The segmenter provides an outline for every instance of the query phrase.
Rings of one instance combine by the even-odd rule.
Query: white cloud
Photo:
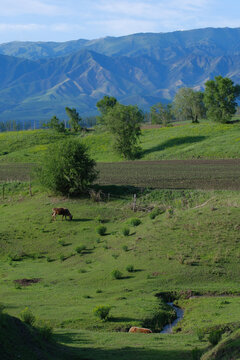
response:
[[[11,16],[28,15],[30,14],[50,16],[56,15],[60,15],[66,13],[66,8],[60,7],[61,6],[52,5],[41,0],[1,0],[1,6],[0,11],[1,11],[0,15],[3,16]]]

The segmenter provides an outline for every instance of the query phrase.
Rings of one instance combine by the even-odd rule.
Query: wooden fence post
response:
[[[134,193],[133,200],[132,208],[135,213],[136,210],[136,201],[137,195],[135,194]]]
[[[30,196],[32,196],[31,183],[31,178],[29,175],[29,192]]]

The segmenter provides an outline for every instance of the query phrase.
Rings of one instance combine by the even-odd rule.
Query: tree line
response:
[[[231,79],[220,76],[216,76],[214,80],[210,80],[205,83],[205,88],[204,92],[198,91],[185,87],[179,89],[174,98],[171,104],[158,103],[151,108],[150,117],[152,123],[166,125],[174,119],[179,120],[190,120],[194,123],[198,123],[200,118],[207,118],[211,120],[223,123],[230,121],[232,117],[236,112],[237,104],[236,100],[240,94],[240,85],[235,85]]]

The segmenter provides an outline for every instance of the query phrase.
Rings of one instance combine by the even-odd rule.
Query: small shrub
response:
[[[109,313],[111,309],[111,306],[107,305],[98,305],[100,306],[96,306],[93,311],[94,315],[101,319],[102,320],[106,321],[108,319]]]
[[[1,316],[5,308],[5,305],[1,303],[0,304],[0,314]]]
[[[32,312],[31,311],[27,306],[20,314],[20,317],[23,322],[29,325],[33,326],[34,323],[36,319]]]
[[[122,230],[123,235],[125,236],[129,236],[130,232],[130,229],[128,227],[124,227]]]
[[[218,329],[219,330],[212,330],[209,335],[208,338],[209,342],[213,345],[214,345],[214,346],[218,344],[218,343],[221,339],[222,335],[222,331]]]
[[[107,230],[106,226],[102,225],[101,225],[96,228],[96,232],[101,236],[104,236],[105,235]]]
[[[44,324],[42,325],[37,327],[38,332],[40,336],[43,339],[48,341],[52,340],[53,334],[53,328],[48,324]]]
[[[75,251],[79,254],[81,254],[85,249],[86,251],[86,245],[81,245],[77,247],[76,247]]]
[[[51,262],[52,260],[48,255],[46,258],[47,262]]]
[[[88,299],[92,298],[91,297],[90,295],[83,295],[83,298]]]
[[[66,246],[66,242],[62,239],[59,239],[58,241],[59,245],[64,246]]]
[[[81,269],[80,268],[79,273],[85,273],[88,272],[84,269]]]
[[[97,242],[99,244],[101,241],[100,237],[99,239],[98,237],[96,240],[96,244]]]
[[[65,259],[65,256],[62,254],[60,254],[59,258],[62,263]]]
[[[105,250],[109,249],[109,247],[107,243],[103,245],[103,247]]]
[[[91,264],[92,262],[92,260],[88,259],[84,262],[87,264]]]
[[[138,218],[134,218],[130,219],[130,224],[133,226],[137,226],[141,224],[141,220]]]
[[[99,215],[96,217],[96,221],[100,223],[104,222],[103,221],[102,217]]]
[[[174,210],[172,208],[168,208],[170,209],[167,209],[167,217],[169,218],[173,217],[174,213]]]
[[[113,279],[121,279],[122,278],[122,274],[119,270],[115,269],[117,270],[113,270],[111,274]]]
[[[155,219],[158,215],[162,213],[162,212],[159,208],[155,208],[149,215],[150,219]]]
[[[127,245],[123,245],[122,247],[123,251],[127,252],[128,250],[128,246]]]
[[[96,292],[97,293],[102,293],[102,290],[101,289],[97,289]]]
[[[205,333],[204,329],[197,329],[197,336],[200,341],[203,341],[205,334]]]
[[[120,256],[117,254],[112,254],[112,256],[115,260],[116,259]]]
[[[132,265],[128,265],[126,268],[127,271],[130,272],[134,272],[134,266]]]

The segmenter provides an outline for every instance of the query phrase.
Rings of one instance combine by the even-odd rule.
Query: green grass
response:
[[[238,191],[222,190],[138,190],[141,185],[139,175],[144,167],[150,178],[144,180],[143,187],[151,180],[158,177],[147,162],[137,161],[133,164],[141,164],[139,169],[126,162],[125,173],[118,162],[118,171],[124,179],[118,185],[119,175],[115,178],[116,170],[105,172],[102,190],[111,193],[110,201],[95,203],[87,198],[68,198],[52,196],[33,183],[31,197],[28,183],[16,182],[6,182],[4,189],[4,198],[0,199],[1,218],[0,233],[0,300],[10,315],[19,317],[22,310],[28,307],[36,317],[51,324],[54,328],[57,340],[70,348],[65,349],[62,358],[117,359],[162,359],[192,359],[192,350],[197,347],[202,351],[209,349],[207,334],[212,328],[221,327],[232,329],[239,327],[239,295],[240,252],[239,219],[240,197]],[[142,145],[143,151],[141,160],[215,158],[239,158],[240,128],[238,124],[225,125],[203,122],[199,125],[187,124],[170,128],[148,129],[143,131]],[[0,146],[3,180],[21,173],[22,178],[27,181],[29,164],[39,161],[49,142],[59,142],[63,135],[57,135],[49,131],[31,131],[25,132],[0,134]],[[220,182],[223,189],[233,189],[239,177],[233,160],[231,169],[220,159],[212,170],[209,164],[194,169],[194,164],[179,168],[175,165],[161,169],[163,176],[157,187],[200,187],[210,182],[210,188],[217,189]],[[171,335],[154,334],[148,335],[120,333],[132,326],[143,326],[147,317],[152,320],[157,313],[165,310],[162,301],[155,295],[161,292],[187,293],[190,289],[206,296],[178,300],[178,304],[185,309],[184,319],[176,326],[182,332]],[[120,157],[111,152],[111,139],[109,134],[95,133],[82,138],[89,145],[90,151],[97,161],[121,161]],[[58,206],[68,207],[73,215],[73,221],[51,221],[51,209]],[[94,316],[93,309],[100,305],[111,305],[109,321],[101,321]],[[100,218],[107,230],[105,236],[99,236],[96,231]],[[137,212],[131,210],[132,194],[137,192]],[[113,279],[111,273],[116,269],[122,272],[122,279]],[[153,219],[149,215],[155,208],[161,208],[160,213]],[[137,226],[129,225],[132,218],[139,218],[142,222]],[[205,331],[204,341],[200,341],[197,334],[198,329]],[[24,279],[38,279],[28,286],[24,286]],[[128,226],[131,232],[126,237],[121,230]],[[76,249],[84,245],[85,249],[77,254]],[[126,271],[130,263],[135,271]],[[8,166],[11,161],[18,166]]]
[[[186,123],[171,127],[151,129],[143,129],[141,140],[142,151],[139,155],[141,160],[186,159],[197,159],[202,158],[206,159],[239,158],[240,128],[239,123],[231,124],[220,124],[206,121],[202,121],[197,125]],[[83,142],[89,147],[90,155],[98,162],[109,162],[122,161],[121,157],[112,151],[113,140],[110,134],[106,132],[92,132],[84,136],[71,134],[65,135],[55,133],[49,130],[35,130],[29,131],[9,132],[0,134],[0,162],[12,162],[35,163],[41,159],[43,152],[47,150],[47,145],[61,140],[65,136],[74,136],[81,137]]]

